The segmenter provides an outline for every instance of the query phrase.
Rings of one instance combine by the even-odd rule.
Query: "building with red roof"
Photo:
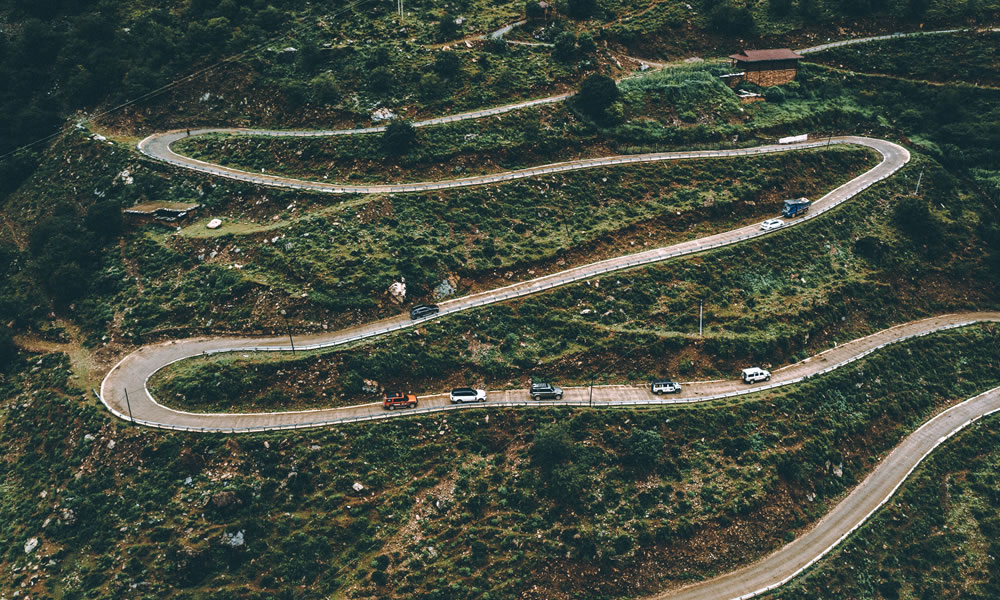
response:
[[[803,57],[792,50],[786,48],[784,49],[746,50],[729,56],[734,69],[742,72],[741,80],[751,82],[761,86],[768,86],[781,85],[794,80],[798,67],[799,62]]]

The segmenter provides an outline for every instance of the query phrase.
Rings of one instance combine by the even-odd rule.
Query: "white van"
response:
[[[771,377],[770,371],[755,367],[747,368],[742,370],[742,379],[744,382],[749,384],[761,381],[769,381]]]

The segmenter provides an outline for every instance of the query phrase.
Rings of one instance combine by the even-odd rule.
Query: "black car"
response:
[[[416,305],[410,309],[410,316],[412,320],[428,317],[438,313],[440,308],[436,305]]]
[[[546,383],[531,383],[530,395],[533,400],[546,399],[551,399],[560,400],[563,396],[563,392],[562,388]]]

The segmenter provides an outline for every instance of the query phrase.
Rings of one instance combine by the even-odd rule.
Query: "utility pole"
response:
[[[915,196],[919,194],[919,189],[921,182],[925,166],[923,166],[920,173],[918,177],[918,181],[916,186],[914,194]]]
[[[128,390],[123,388],[124,393],[129,414],[129,418],[131,423],[134,424],[134,420],[130,406],[130,403],[127,391]]]
[[[398,0],[398,10],[401,23],[403,19],[403,0]]]
[[[699,307],[699,337],[702,337],[703,333],[703,300],[701,300]]]
[[[592,375],[590,383],[589,396],[589,407],[592,408],[593,404],[593,389],[594,381],[596,376]]]
[[[289,323],[287,318],[287,314],[285,309],[281,309],[280,313],[283,317],[286,324],[286,328],[288,335],[290,343],[292,353],[295,354],[294,342],[293,341],[292,334]]]

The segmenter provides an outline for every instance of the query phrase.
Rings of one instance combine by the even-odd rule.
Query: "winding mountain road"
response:
[[[159,369],[175,361],[207,353],[288,350],[282,338],[261,339],[237,338],[209,338],[180,340],[142,348],[125,358],[104,378],[100,395],[104,402],[119,415],[131,414],[137,422],[152,426],[210,431],[246,431],[313,426],[363,418],[357,410],[373,411],[372,407],[263,414],[196,415],[168,409],[156,403],[145,387],[147,379]],[[646,162],[695,158],[719,158],[812,148],[834,143],[861,145],[877,151],[883,158],[877,165],[819,198],[806,215],[790,221],[786,229],[818,217],[902,168],[911,156],[905,148],[889,141],[863,137],[845,136],[822,141],[734,150],[664,153],[577,161],[524,170],[539,174],[615,163],[610,161]],[[539,292],[606,273],[688,255],[758,237],[781,233],[763,231],[755,224],[710,236],[584,265],[495,289],[442,302],[437,317]],[[403,314],[339,331],[300,337],[297,347],[307,349],[330,347],[408,328],[425,321],[413,321]],[[465,179],[466,185],[480,185],[485,178],[507,177],[509,173]],[[314,185],[310,182],[298,182],[293,185]]]
[[[235,433],[312,427],[460,409],[525,406],[635,406],[699,402],[742,395],[791,384],[835,369],[901,340],[976,323],[1000,322],[1000,311],[944,315],[906,323],[830,349],[804,361],[778,369],[768,384],[747,386],[735,380],[686,383],[681,395],[654,397],[647,388],[621,385],[567,388],[562,401],[532,402],[523,390],[493,391],[485,404],[452,406],[444,393],[421,397],[419,409],[385,413],[378,404],[306,411],[245,414],[206,414],[178,411],[157,403],[146,387],[149,378],[164,366],[189,357],[224,352],[288,351],[283,338],[196,338],[145,346],[123,358],[105,377],[98,397],[117,416],[150,427],[201,432]],[[901,442],[863,482],[804,535],[760,561],[728,574],[654,597],[689,600],[755,597],[788,581],[820,559],[860,525],[889,498],[918,464],[939,444],[975,420],[1000,409],[1000,388],[992,389],[939,414]],[[172,152],[170,145],[186,134],[178,131],[152,135],[139,143],[139,150],[152,158],[191,170],[256,184],[333,193],[374,193],[422,191],[482,185],[580,169],[669,160],[719,158],[801,150],[831,144],[865,145],[882,155],[879,164],[820,198],[806,216],[789,222],[789,227],[816,218],[901,169],[911,158],[907,149],[889,141],[857,136],[847,136],[794,144],[716,151],[658,153],[570,161],[504,173],[443,181],[362,186],[310,181],[253,173],[203,162]],[[753,226],[591,264],[442,303],[440,316],[539,292],[606,273],[700,252],[765,235],[776,235]],[[296,347],[303,350],[331,347],[419,325],[402,315],[336,332],[299,337]],[[335,131],[254,131],[224,128],[194,130],[193,134],[224,133],[303,137],[376,133],[383,127]],[[420,122],[420,127],[498,114],[523,107],[562,101],[570,95],[563,95]],[[803,50],[808,53],[846,43],[837,42]],[[869,37],[866,41],[902,36]]]

